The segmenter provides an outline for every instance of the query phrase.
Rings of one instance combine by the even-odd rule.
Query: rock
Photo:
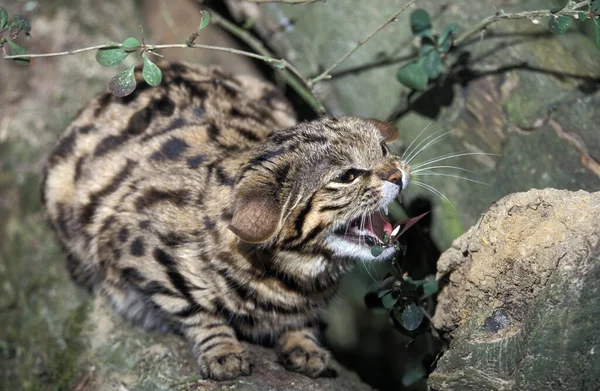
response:
[[[435,390],[596,390],[600,382],[600,339],[598,335],[600,305],[597,299],[600,293],[600,193],[574,192],[548,189],[510,195],[495,203],[468,232],[458,238],[439,260],[438,280],[442,286],[434,318],[436,326],[450,335],[451,343],[428,380]]]
[[[104,390],[214,390],[274,391],[281,390],[297,391],[312,390],[320,391],[351,390],[371,390],[368,386],[361,382],[357,375],[345,369],[334,361],[324,376],[314,379],[286,370],[278,363],[273,349],[247,343],[243,343],[249,351],[254,365],[252,375],[231,381],[218,382],[200,379],[195,360],[188,345],[182,338],[169,334],[146,332],[130,324],[119,317],[102,298],[96,298],[89,307],[81,310],[81,314],[86,314],[81,324],[81,331],[75,343],[81,350],[77,364],[80,375],[75,379],[75,389],[78,384],[93,385],[93,389]]]

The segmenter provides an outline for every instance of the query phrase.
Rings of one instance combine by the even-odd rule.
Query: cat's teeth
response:
[[[389,211],[388,205],[385,205],[383,208],[385,216],[387,216]]]

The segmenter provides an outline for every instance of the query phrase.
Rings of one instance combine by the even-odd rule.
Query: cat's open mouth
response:
[[[386,220],[381,212],[377,211],[372,214],[359,217],[350,221],[334,231],[334,235],[340,238],[350,242],[369,247],[384,244],[383,237],[386,232],[388,236],[392,230],[392,225]]]

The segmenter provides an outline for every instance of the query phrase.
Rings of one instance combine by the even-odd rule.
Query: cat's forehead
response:
[[[346,118],[339,119],[335,126],[326,126],[331,141],[326,151],[324,151],[332,162],[337,162],[341,164],[356,163],[368,164],[378,160],[382,157],[381,148],[383,137],[376,127],[367,120],[359,118]]]

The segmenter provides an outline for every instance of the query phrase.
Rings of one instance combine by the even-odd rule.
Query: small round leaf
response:
[[[8,19],[8,14],[5,8],[1,7],[0,8],[0,29],[4,29],[6,27]]]
[[[437,51],[433,50],[422,60],[422,68],[430,79],[436,79],[440,75],[441,71],[441,57]]]
[[[141,44],[136,38],[130,37],[123,42],[123,49],[128,52],[136,51],[137,49],[141,48]]]
[[[144,61],[143,66],[142,74],[144,79],[149,85],[153,86],[157,86],[161,83],[162,79],[162,73],[159,67],[154,64],[148,57],[145,52],[142,56]]]
[[[411,13],[410,20],[411,29],[414,35],[420,36],[428,33],[432,26],[431,21],[429,14],[425,10],[421,9],[418,9]]]
[[[118,97],[122,97],[126,96],[130,94],[135,90],[136,84],[134,73],[134,66],[132,66],[124,71],[119,73],[113,77],[110,81],[109,85],[109,89],[114,95]]]
[[[97,50],[96,55],[96,59],[98,63],[104,67],[111,68],[118,66],[129,54],[120,47],[111,47]]]
[[[378,299],[379,298],[381,298],[386,295],[392,292],[391,291],[390,289],[386,289],[381,291],[377,294]]]
[[[424,316],[422,312],[418,306],[414,303],[410,303],[402,312],[400,318],[400,322],[404,328],[410,331],[418,328],[421,324],[423,320]]]
[[[406,65],[399,70],[396,76],[397,80],[401,83],[410,88],[420,90],[424,90],[428,83],[429,79],[427,73],[423,69],[419,62],[414,61]]]
[[[423,367],[420,366],[418,367],[409,368],[405,373],[402,378],[402,384],[404,387],[408,387],[412,385],[422,379],[426,377],[427,373]]]
[[[16,36],[19,32],[23,31],[27,34],[29,34],[31,30],[31,26],[28,20],[23,17],[24,16],[19,15],[15,15],[11,21],[10,22],[8,27],[12,36]]]
[[[383,306],[387,309],[392,309],[397,302],[398,300],[398,298],[394,298],[394,297],[391,293],[386,295],[385,295],[382,297],[381,298]]]
[[[424,279],[424,283],[422,287],[423,291],[424,292],[422,297],[420,298],[423,299],[429,297],[435,294],[439,291],[439,288],[434,276],[433,275],[429,275]]]
[[[379,256],[383,251],[383,247],[381,246],[372,246],[371,249],[371,254],[375,257]]]
[[[198,26],[197,32],[199,32],[203,29],[209,25],[210,21],[210,13],[206,10],[202,10],[201,13],[201,21],[199,27]]]
[[[559,16],[557,17],[550,17],[548,24],[548,27],[551,32],[558,35],[563,34],[568,30],[573,21],[570,17],[564,16]]]
[[[22,46],[17,44],[12,41],[7,41],[8,45],[10,49],[10,55],[23,55],[28,53],[26,49]],[[20,65],[28,65],[30,61],[30,59],[28,58],[16,58],[18,59],[13,59],[14,62]]]
[[[445,27],[437,42],[439,50],[444,53],[449,51],[452,43],[452,38],[456,31],[457,31],[458,27],[456,23],[453,23]]]

